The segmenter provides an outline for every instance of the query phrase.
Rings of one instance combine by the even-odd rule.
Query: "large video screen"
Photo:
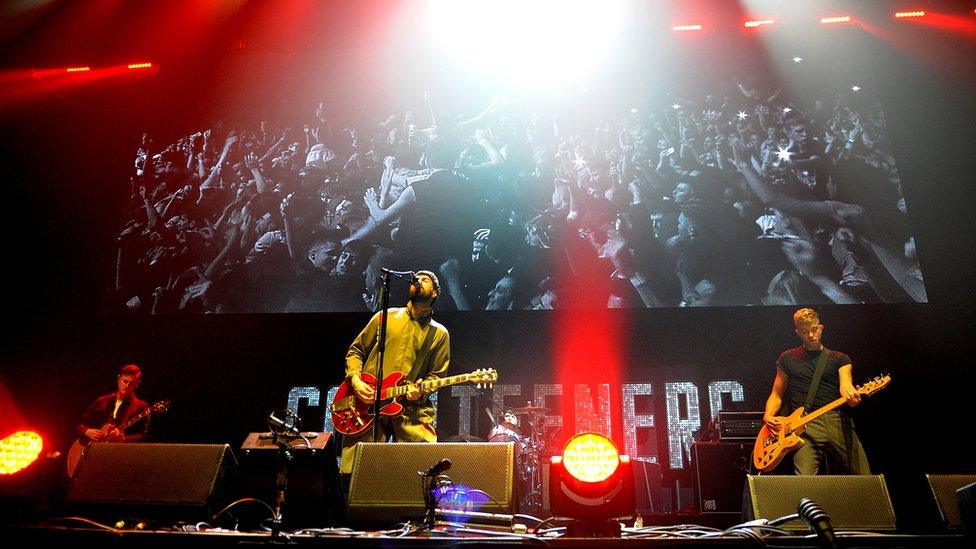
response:
[[[744,41],[731,48],[720,41],[672,36],[669,42],[634,42],[596,72],[574,75],[572,67],[544,72],[545,59],[502,83],[498,66],[477,72],[472,51],[464,63],[433,57],[445,48],[402,42],[414,65],[387,73],[391,80],[414,71],[411,85],[373,79],[361,85],[388,87],[381,95],[356,88],[355,70],[345,65],[341,100],[314,86],[321,80],[290,81],[275,93],[289,94],[288,107],[237,104],[225,114],[188,122],[180,132],[160,133],[150,126],[123,156],[136,150],[119,242],[115,292],[120,310],[138,314],[368,311],[377,309],[385,270],[434,272],[440,285],[438,310],[576,309],[925,302],[926,296],[884,110],[870,75],[870,56],[853,48],[840,55],[821,44]],[[391,282],[391,304],[403,304],[407,284],[395,277]],[[522,61],[515,50],[504,52],[505,64]],[[330,65],[317,60],[318,71],[328,73]]]

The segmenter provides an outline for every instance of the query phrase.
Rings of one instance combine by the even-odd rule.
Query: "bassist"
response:
[[[409,297],[406,307],[389,309],[384,366],[384,377],[391,372],[403,372],[411,383],[435,378],[446,372],[450,361],[450,342],[447,328],[432,319],[433,305],[438,295],[439,287],[437,277],[431,271],[419,271],[416,275],[416,283],[410,286]],[[428,396],[412,385],[404,399],[405,411],[400,416],[379,418],[383,441],[390,437],[395,441],[412,442],[436,442],[435,411]],[[357,398],[366,403],[373,403],[375,396],[375,389],[361,378],[360,373],[376,374],[379,351],[378,347],[379,323],[383,315],[381,311],[376,313],[352,343],[346,355],[346,375]],[[351,474],[355,445],[359,442],[373,442],[372,428],[357,436],[343,436],[340,473]]]
[[[821,342],[823,328],[817,312],[810,308],[802,308],[793,314],[794,331],[801,342],[801,346],[783,352],[776,361],[776,374],[770,395],[765,405],[764,422],[774,432],[783,426],[787,415],[802,406],[806,412],[818,409],[843,396],[850,406],[857,406],[862,399],[852,382],[852,362],[846,353],[828,349]],[[871,474],[867,457],[854,429],[850,416],[841,408],[826,413],[808,423],[804,432],[800,435],[804,443],[794,455],[794,472],[799,475],[817,475],[822,462],[829,456],[844,470],[835,473]]]

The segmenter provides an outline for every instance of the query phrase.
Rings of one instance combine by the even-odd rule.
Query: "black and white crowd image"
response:
[[[300,120],[216,121],[187,129],[173,140],[157,137],[150,129],[132,143],[133,167],[118,243],[118,261],[113,293],[116,310],[140,314],[369,311],[378,309],[383,270],[431,270],[440,277],[440,310],[626,308],[925,302],[926,295],[882,105],[870,91],[841,78],[825,78],[796,98],[785,88],[753,74],[675,88],[641,103],[622,103],[587,112],[500,95],[459,109],[426,92],[407,99],[411,109],[366,106],[353,116],[334,107],[327,98],[306,104]],[[394,280],[391,301],[397,304],[405,291]]]

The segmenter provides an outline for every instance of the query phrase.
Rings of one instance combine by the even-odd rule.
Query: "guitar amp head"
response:
[[[763,425],[763,412],[732,412],[718,411],[717,423],[719,440],[728,441],[755,440],[759,433]]]

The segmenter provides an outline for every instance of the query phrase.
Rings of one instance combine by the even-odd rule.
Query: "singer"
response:
[[[383,374],[399,371],[405,373],[409,383],[437,377],[448,370],[450,359],[450,343],[448,329],[432,319],[433,307],[439,292],[439,283],[435,274],[429,271],[418,271],[416,281],[410,285],[408,302],[405,307],[389,309]],[[407,394],[404,414],[390,418],[379,418],[383,441],[408,442],[436,442],[435,409],[427,396],[415,388]],[[351,344],[346,356],[345,373],[358,399],[371,404],[376,397],[374,387],[360,379],[361,372],[376,374],[379,350],[377,345],[382,311],[378,311]],[[358,437],[343,436],[340,472],[345,475],[351,474],[355,443],[361,442],[375,442],[371,428]]]

